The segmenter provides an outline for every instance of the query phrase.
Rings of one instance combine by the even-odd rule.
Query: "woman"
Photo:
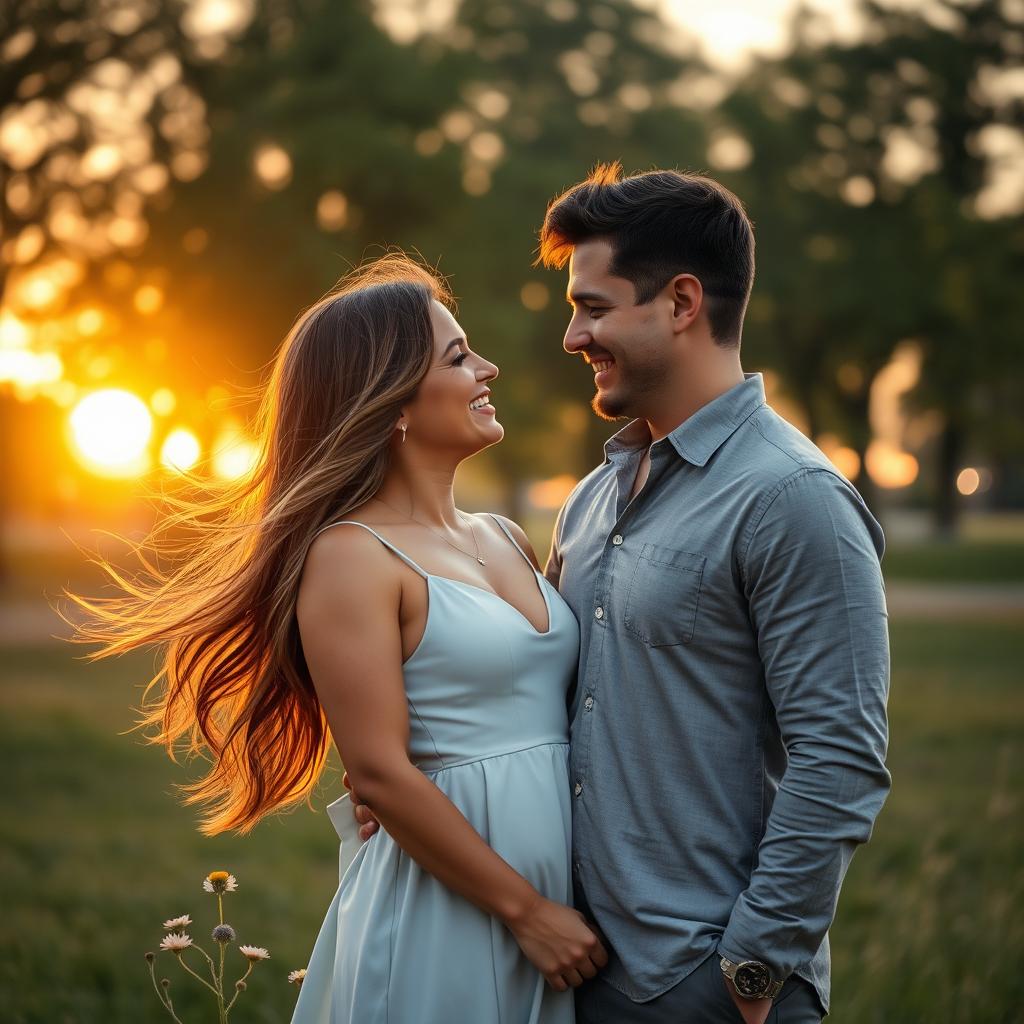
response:
[[[327,724],[355,790],[382,826],[346,868],[315,945],[292,1024],[488,1024],[560,1024],[573,1021],[572,990],[606,963],[605,949],[571,902],[566,693],[577,669],[578,627],[570,609],[540,573],[524,532],[502,517],[459,513],[452,498],[457,465],[503,438],[488,388],[498,369],[470,349],[440,281],[405,257],[391,256],[353,274],[300,318],[278,356],[260,414],[262,453],[255,472],[235,490],[200,503],[180,502],[171,523],[193,528],[183,567],[134,585],[133,596],[93,603],[73,598],[94,614],[79,634],[107,644],[95,657],[165,641],[166,693],[141,724],[157,724],[167,746],[188,732],[193,751],[207,745],[215,758],[209,775],[189,788],[188,802],[214,803],[201,829],[211,835],[231,827],[245,834],[269,811],[308,796],[327,760]]]

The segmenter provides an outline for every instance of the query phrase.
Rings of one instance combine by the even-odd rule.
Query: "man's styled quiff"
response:
[[[550,202],[540,234],[539,262],[548,267],[563,268],[577,244],[593,239],[606,239],[614,250],[609,272],[633,283],[636,305],[650,302],[673,277],[681,273],[691,273],[701,281],[713,339],[726,348],[740,345],[742,323],[754,276],[754,238],[752,225],[738,197],[710,177],[671,170],[659,170],[623,177],[620,163],[598,165],[586,179]]]

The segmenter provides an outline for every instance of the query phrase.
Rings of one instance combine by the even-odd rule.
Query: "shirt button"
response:
[[[587,696],[584,702],[584,706],[587,711],[591,710],[594,704],[594,700],[592,696]]]
[[[574,787],[574,795],[578,797],[581,793],[583,789],[583,786],[581,782],[577,781]]]
[[[595,618],[599,620],[603,618],[604,614],[604,611],[602,607],[597,607],[595,611]]]
[[[617,533],[612,539],[613,545],[618,546],[623,543],[623,537]]]

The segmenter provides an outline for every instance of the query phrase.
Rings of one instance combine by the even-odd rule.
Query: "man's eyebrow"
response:
[[[575,304],[581,302],[588,302],[611,303],[611,298],[595,292],[566,293],[566,301],[570,304]]]
[[[442,354],[442,358],[444,358],[452,348],[461,346],[467,339],[460,337],[449,342]]]

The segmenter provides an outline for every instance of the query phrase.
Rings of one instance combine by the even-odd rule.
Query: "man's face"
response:
[[[592,403],[593,410],[603,418],[644,417],[657,408],[659,398],[672,381],[672,300],[662,293],[649,303],[636,306],[634,285],[629,281],[608,272],[614,251],[610,243],[602,239],[592,239],[576,246],[570,259],[567,298],[574,311],[562,345],[569,354],[581,354],[593,371],[596,390]]]

